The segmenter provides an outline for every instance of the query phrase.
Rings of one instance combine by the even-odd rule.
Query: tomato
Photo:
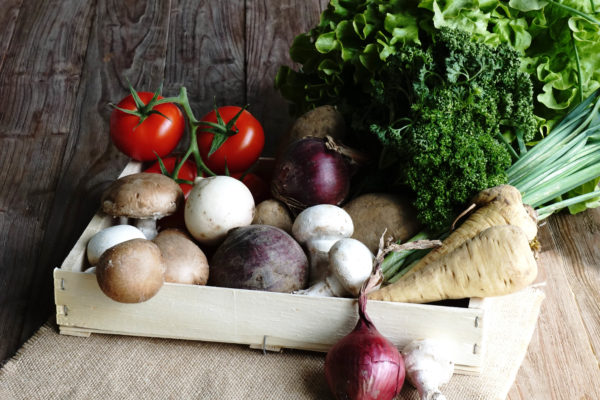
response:
[[[209,127],[200,126],[197,135],[197,141],[201,156],[209,169],[218,174],[225,174],[226,167],[232,173],[245,171],[253,164],[257,161],[263,149],[265,141],[263,129],[258,120],[251,114],[244,109],[233,126],[233,130],[238,132],[228,137],[218,150],[208,157],[212,142],[215,135],[209,131]],[[238,114],[242,108],[235,106],[224,106],[216,109],[225,124],[232,120]],[[218,124],[217,113],[213,110],[200,119],[203,122],[210,122],[214,124]]]
[[[269,185],[260,177],[253,173],[247,173],[241,180],[248,188],[252,194],[256,205],[257,204],[271,197]],[[232,175],[234,178],[239,179],[242,177],[243,173],[237,173]]]
[[[153,107],[154,110],[164,115],[150,113],[140,125],[140,116],[132,115],[115,108],[111,114],[110,123],[110,135],[115,146],[126,155],[138,161],[147,161],[156,160],[155,152],[161,157],[168,155],[177,146],[184,132],[185,123],[183,113],[174,103],[165,103]],[[134,98],[130,95],[118,102],[117,107],[128,110],[137,110]],[[152,98],[154,94],[150,92],[137,92],[140,98],[144,104],[148,104]],[[163,99],[159,95],[157,99]]]
[[[187,160],[182,166],[178,174],[177,178],[193,182],[197,175],[197,169],[195,163],[189,160]],[[175,167],[180,160],[179,158],[175,157],[168,157],[162,159],[164,165],[168,172],[172,173]],[[187,198],[191,190],[193,185],[188,184],[184,183],[179,183],[180,186],[184,194],[185,198]],[[143,172],[161,173],[160,165],[158,161]]]

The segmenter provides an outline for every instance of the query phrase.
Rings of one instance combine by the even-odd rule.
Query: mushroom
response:
[[[310,287],[296,293],[314,296],[330,296],[339,297],[348,296],[357,297],[363,284],[372,274],[374,257],[370,250],[361,242],[352,238],[343,238],[334,243],[329,252],[329,265],[328,272],[324,279],[315,283]]]
[[[164,281],[165,264],[157,245],[151,241],[144,239],[132,239],[112,247],[103,253],[96,267],[96,273],[97,281],[101,289],[107,296],[116,301],[126,303],[137,303],[145,301],[154,296],[162,286]]]
[[[87,245],[87,257],[91,266],[93,266],[97,263],[101,256],[107,249],[125,241],[138,238],[141,239],[145,239],[145,236],[143,232],[137,228],[131,225],[115,225],[101,230],[94,235],[89,241]]]
[[[253,219],[255,211],[255,203],[251,192],[240,180],[227,176],[213,176],[206,178],[196,178],[194,186],[188,196],[184,211],[184,217],[186,226],[191,235],[202,244],[209,245],[216,245],[224,239],[229,230],[238,227],[250,225]]]
[[[450,345],[433,339],[425,339],[412,341],[402,349],[402,354],[404,359],[406,371],[406,375],[410,383],[418,390],[421,400],[446,400],[446,398],[440,391],[438,387],[450,381],[454,371],[454,364],[449,355]]]
[[[327,273],[329,261],[329,252],[331,248],[338,240],[351,236],[353,232],[353,223],[349,214],[341,208],[337,206],[328,204],[321,204],[304,209],[296,218],[292,227],[292,233],[295,239],[306,248],[310,262],[310,275],[311,285],[323,280]]]
[[[175,229],[167,229],[159,233],[152,241],[159,247],[166,266],[165,277],[165,282],[202,285],[206,285],[209,274],[209,267],[207,258],[200,248],[182,231]]]
[[[103,211],[107,214],[116,217],[137,219],[135,225],[143,232],[147,239],[152,239],[157,235],[156,220],[174,213],[180,207],[184,200],[183,192],[177,183],[172,179],[162,174],[148,173],[138,173],[123,177],[113,182],[105,192],[101,201]]]

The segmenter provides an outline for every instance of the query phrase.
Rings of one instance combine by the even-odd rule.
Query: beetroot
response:
[[[265,225],[252,225],[233,229],[228,234],[224,241],[217,249],[210,262],[209,285],[234,288],[271,291],[276,292],[290,292],[304,288],[308,281],[309,270],[307,257],[299,244],[286,232],[276,227]]]

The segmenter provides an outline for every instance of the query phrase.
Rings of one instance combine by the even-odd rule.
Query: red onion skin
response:
[[[328,204],[339,205],[345,200],[349,192],[351,171],[348,163],[342,155],[335,151],[327,148],[323,139],[317,138],[303,138],[291,144],[275,167],[271,188],[273,196],[286,204],[294,211],[298,212],[307,207],[319,204]]]
[[[359,300],[359,320],[353,331],[335,344],[327,354],[325,362],[325,376],[331,391],[337,400],[391,400],[399,393],[403,385],[405,377],[405,370],[403,358],[395,346],[379,333],[366,313],[366,295],[362,291]]]

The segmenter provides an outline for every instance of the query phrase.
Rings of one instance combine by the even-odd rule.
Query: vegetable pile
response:
[[[378,115],[377,119],[367,117],[368,128],[388,150],[386,164],[393,157],[393,166],[387,168],[397,178],[397,184],[406,184],[416,193],[414,204],[418,211],[420,221],[434,231],[442,229],[450,224],[459,210],[472,194],[507,181],[506,170],[511,163],[512,147],[504,141],[503,132],[511,132],[522,142],[532,140],[535,130],[535,122],[531,106],[532,87],[528,76],[520,71],[516,52],[505,46],[494,48],[470,40],[467,34],[456,30],[442,29],[433,39],[432,45],[425,50],[415,46],[408,47],[404,53],[392,56],[377,83],[373,113]],[[398,115],[397,110],[408,110],[405,114]]]
[[[382,69],[390,56],[403,52],[405,44],[421,44],[436,31],[444,27],[459,29],[468,33],[473,39],[496,47],[500,44],[506,44],[518,52],[522,68],[531,78],[536,92],[534,102],[537,117],[544,119],[539,124],[546,130],[600,86],[600,71],[597,67],[600,27],[599,9],[595,1],[549,0],[533,1],[523,0],[471,1],[449,0],[423,0],[414,2],[375,0],[359,1],[332,1],[323,13],[319,24],[309,31],[296,37],[290,49],[292,59],[303,66],[297,73],[288,67],[281,67],[276,81],[284,96],[292,101],[299,113],[323,104],[337,104],[361,100],[356,94],[370,94],[372,90],[370,82],[371,74]]]
[[[111,118],[111,137],[116,147],[134,160],[146,162],[145,171],[115,181],[102,197],[102,211],[121,223],[98,232],[88,243],[88,259],[102,291],[115,301],[133,303],[149,300],[167,282],[292,293],[296,295],[358,297],[358,322],[354,330],[330,349],[325,362],[326,379],[336,398],[369,399],[393,398],[404,384],[404,356],[377,331],[366,313],[366,299],[418,303],[509,294],[529,286],[537,277],[538,222],[564,207],[574,213],[600,205],[600,79],[598,64],[600,25],[593,2],[572,4],[556,0],[468,2],[453,0],[424,0],[419,2],[332,0],[316,27],[296,38],[289,52],[301,67],[297,72],[283,65],[276,78],[276,86],[292,104],[299,118],[281,141],[269,180],[253,173],[265,142],[263,128],[244,106],[216,107],[197,120],[190,106],[185,87],[175,98],[134,91],[117,105]],[[452,376],[452,362],[429,341],[418,341],[404,348],[408,378],[424,398],[441,395],[438,388]],[[190,145],[182,154],[173,153],[188,126]]]
[[[475,2],[433,1],[413,2],[369,0],[365,2],[349,1],[331,2],[317,26],[295,39],[290,51],[293,60],[302,66],[297,72],[284,65],[277,74],[276,83],[282,94],[292,102],[298,113],[325,104],[336,105],[350,124],[353,142],[372,149],[379,157],[378,180],[368,177],[378,188],[387,184],[388,190],[401,190],[398,184],[409,188],[414,194],[421,221],[432,231],[443,230],[459,212],[460,205],[484,188],[509,182],[505,170],[580,102],[598,88],[600,73],[596,66],[600,27],[593,4],[576,4],[572,7],[555,1],[528,2],[520,1]],[[595,186],[591,183],[577,191],[588,192]]]

